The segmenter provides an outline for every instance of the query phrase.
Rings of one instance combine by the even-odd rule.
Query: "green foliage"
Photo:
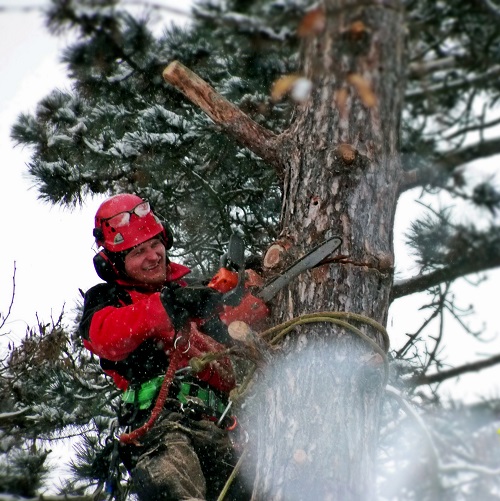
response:
[[[12,129],[12,137],[19,143],[32,146],[34,153],[29,167],[43,200],[71,205],[81,203],[88,194],[133,191],[149,199],[174,227],[178,241],[177,253],[188,264],[205,272],[214,265],[232,230],[241,233],[253,253],[258,253],[276,236],[282,188],[273,169],[223,135],[209,119],[162,79],[161,72],[171,61],[179,59],[260,124],[278,133],[286,129],[292,114],[290,102],[274,103],[269,99],[271,85],[279,76],[300,71],[296,28],[312,2],[308,1],[233,1],[221,3],[208,0],[196,3],[190,28],[171,27],[155,37],[148,17],[136,18],[118,1],[53,0],[47,14],[47,26],[56,34],[69,30],[76,40],[62,54],[74,87],[71,91],[56,90],[40,102],[35,115],[22,114]],[[403,119],[401,149],[405,168],[422,170],[431,185],[446,188],[454,197],[459,177],[449,175],[461,164],[460,148],[466,140],[484,143],[484,135],[477,139],[477,130],[488,133],[490,112],[498,96],[500,25],[486,8],[465,1],[435,2],[431,0],[407,2],[409,54],[407,103]],[[469,202],[487,207],[498,206],[498,195],[478,197],[485,180],[479,180],[479,186],[468,189]]]
[[[43,485],[49,471],[46,460],[50,450],[38,450],[34,443],[30,447],[22,446],[14,449],[0,457],[0,493],[7,493],[10,495],[26,497],[33,497]]]
[[[75,40],[61,55],[73,84],[71,90],[55,90],[40,102],[34,114],[22,114],[12,128],[13,139],[33,149],[29,170],[43,200],[68,205],[81,204],[87,195],[133,191],[150,200],[155,208],[174,227],[178,243],[176,252],[184,262],[204,272],[213,267],[232,230],[241,233],[252,252],[258,254],[277,235],[282,185],[271,167],[224,135],[202,112],[162,79],[161,72],[172,60],[180,60],[258,123],[277,133],[285,131],[293,118],[293,105],[287,101],[276,103],[269,98],[271,84],[280,76],[300,71],[300,45],[295,29],[313,2],[309,0],[229,0],[225,2],[203,1],[196,4],[190,28],[171,27],[156,36],[147,17],[137,18],[119,0],[52,0],[46,24],[55,35],[68,30]],[[498,120],[494,113],[500,90],[500,24],[485,2],[410,0],[406,2],[408,39],[408,67],[394,77],[395,86],[406,77],[406,106],[401,121],[401,150],[404,170],[417,170],[425,193],[444,192],[467,207],[481,210],[482,227],[475,220],[458,223],[452,206],[442,211],[433,210],[412,225],[408,239],[423,273],[475,260],[493,263],[500,249],[499,231],[494,217],[500,206],[499,191],[492,178],[465,178],[460,171],[467,162],[500,152],[500,147],[487,143]],[[79,493],[103,480],[96,468],[105,455],[115,395],[95,362],[58,322],[29,332],[22,345],[9,351],[0,371],[0,400],[2,411],[13,415],[0,421],[0,440],[8,474],[0,474],[0,490],[27,496],[37,491],[44,476],[46,451],[37,445],[40,439],[49,440],[85,432],[73,470],[77,478],[66,486],[67,493]],[[393,491],[402,499],[441,499],[442,492],[427,475],[425,450],[420,457],[403,465],[408,472],[417,463],[420,473],[409,492],[396,488],[399,464],[383,473],[393,479],[380,489],[390,500]],[[398,417],[399,407],[388,418],[387,434],[399,434],[400,444],[387,446],[389,463],[399,451],[411,450],[422,434],[406,428],[408,422]],[[401,380],[439,365],[437,340],[435,349],[425,352],[424,358],[405,365]],[[448,445],[458,440],[456,430],[445,433],[450,417],[431,421]],[[453,499],[480,499],[477,480],[468,493],[460,490],[457,467]],[[429,322],[443,311],[447,290],[435,290]],[[453,448],[453,460],[476,452],[460,443]],[[31,460],[26,487],[18,482]],[[405,350],[420,338],[417,330]],[[485,462],[494,469],[494,452]],[[437,402],[422,402],[429,407]]]
[[[72,92],[55,91],[40,102],[35,115],[22,115],[13,127],[12,136],[17,142],[32,145],[35,154],[28,168],[37,183],[41,197],[55,203],[80,204],[88,193],[134,191],[149,199],[159,213],[164,214],[177,232],[180,254],[186,254],[185,262],[206,268],[220,252],[232,231],[241,232],[253,252],[257,252],[275,235],[280,201],[280,190],[274,171],[259,159],[223,136],[204,114],[190,106],[181,94],[162,81],[161,72],[170,61],[180,60],[213,85],[218,91],[243,109],[257,121],[280,131],[288,121],[289,107],[272,104],[267,97],[272,83],[279,75],[296,70],[296,57],[290,49],[297,43],[281,34],[277,39],[269,38],[270,29],[257,25],[258,19],[248,18],[248,26],[239,30],[239,19],[225,18],[218,7],[209,2],[201,4],[192,29],[170,28],[157,40],[148,29],[148,19],[136,19],[113,2],[92,3],[92,9],[84,2],[54,1],[48,15],[48,25],[55,32],[70,28],[77,36],[77,41],[65,50],[63,57],[75,86]],[[286,12],[280,10],[269,21],[284,20]],[[295,6],[293,21],[301,11]]]
[[[29,328],[20,346],[11,346],[0,366],[0,399],[2,412],[0,416],[0,491],[27,497],[35,496],[41,487],[48,473],[55,465],[46,459],[51,451],[48,445],[80,436],[98,437],[105,435],[115,415],[113,402],[117,395],[116,391],[105,379],[96,360],[90,357],[77,338],[72,339],[62,321],[62,316],[50,324],[39,323],[36,329]],[[67,486],[66,493],[76,493],[75,488]]]

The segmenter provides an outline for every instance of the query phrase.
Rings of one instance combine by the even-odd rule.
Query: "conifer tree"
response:
[[[342,236],[341,256],[293,281],[272,303],[274,324],[299,317],[301,322],[262,357],[269,358],[268,369],[259,375],[247,419],[254,448],[248,454],[256,463],[254,499],[323,499],[364,500],[379,499],[498,499],[498,449],[493,440],[498,401],[467,409],[476,416],[473,428],[454,408],[425,418],[403,399],[403,390],[424,407],[433,408],[433,391],[418,396],[418,389],[498,362],[498,356],[447,372],[438,353],[443,334],[431,321],[449,315],[464,324],[453,296],[453,280],[500,265],[498,214],[500,195],[493,178],[474,175],[468,164],[499,153],[500,142],[495,138],[500,12],[490,1],[416,1],[362,2],[355,0],[253,1],[201,2],[195,6],[190,28],[171,28],[157,39],[149,29],[148,19],[135,17],[118,2],[54,0],[46,18],[54,34],[68,28],[79,38],[63,55],[75,88],[70,92],[55,91],[41,102],[35,115],[23,114],[13,127],[13,138],[34,148],[30,169],[42,197],[54,203],[78,204],[90,193],[134,191],[148,198],[175,225],[180,243],[179,255],[203,272],[212,269],[231,231],[240,232],[253,252],[264,255],[264,273],[272,275],[330,235]],[[426,215],[412,224],[409,239],[420,273],[403,281],[394,278],[393,225],[398,197],[414,187],[430,201]],[[384,331],[390,303],[406,295],[428,290],[428,317],[401,349],[389,352]],[[196,77],[182,69],[187,67],[212,87],[204,89],[218,99],[203,105],[189,84]],[[162,70],[176,59],[188,82],[163,81]],[[459,200],[474,217],[464,218],[452,205]],[[432,204],[438,195],[451,201],[443,211]],[[437,340],[421,347],[428,328]],[[95,415],[105,415],[105,390]],[[310,85],[310,94],[298,94],[299,83]],[[224,112],[224,102],[238,107],[232,115]],[[317,311],[329,312],[319,318],[306,316]],[[400,483],[403,469],[413,473]]]

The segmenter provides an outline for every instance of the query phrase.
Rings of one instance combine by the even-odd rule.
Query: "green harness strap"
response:
[[[227,403],[217,395],[214,391],[209,388],[204,388],[193,382],[185,381],[180,383],[180,389],[176,399],[182,404],[189,404],[189,397],[194,397],[198,399],[208,408],[213,412],[217,414],[224,412]],[[128,388],[122,395],[122,399],[125,403],[138,405],[141,410],[150,408],[159,392],[164,378],[164,376],[159,376],[141,384],[139,389]]]
[[[164,377],[165,376],[158,376],[144,383],[142,383],[139,389],[128,388],[122,395],[122,399],[125,403],[132,404],[137,404],[141,410],[147,409],[151,406],[161,387]]]

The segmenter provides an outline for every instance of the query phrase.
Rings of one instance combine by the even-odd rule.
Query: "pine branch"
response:
[[[446,380],[471,372],[477,372],[487,368],[491,367],[500,363],[500,354],[498,354],[483,360],[467,364],[431,375],[421,375],[409,380],[409,384],[417,386],[433,384],[434,383],[440,383]]]
[[[77,495],[73,496],[69,495],[41,495],[36,497],[30,498],[21,497],[17,496],[13,496],[6,494],[0,493],[0,501],[95,501],[94,495]]]
[[[200,108],[229,136],[264,160],[275,168],[279,176],[282,177],[283,168],[281,154],[283,146],[283,139],[269,130],[256,123],[238,108],[223,97],[212,87],[197,75],[179,62],[174,60],[163,72],[163,79],[178,89],[194,104]]]
[[[485,140],[471,145],[447,154],[444,154],[429,167],[425,169],[414,169],[406,171],[401,187],[401,192],[430,183],[440,178],[447,177],[453,173],[458,168],[469,162],[483,158],[489,157],[500,153],[500,138]]]
[[[223,14],[219,13],[213,13],[194,5],[193,11],[197,18],[207,21],[211,21],[219,25],[224,25],[236,28],[241,33],[257,34],[263,39],[283,42],[294,35],[290,30],[281,29],[278,33],[270,27],[263,24],[261,18],[255,18],[238,13],[231,12]]]
[[[414,293],[421,292],[445,282],[449,282],[466,275],[473,273],[477,273],[498,267],[500,266],[500,253],[492,256],[487,260],[482,259],[463,261],[456,265],[452,265],[432,272],[396,282],[393,286],[391,294],[391,301]]]
[[[497,65],[482,73],[472,76],[465,76],[462,78],[458,78],[454,81],[441,83],[410,91],[405,94],[405,100],[409,102],[423,99],[436,93],[451,92],[457,91],[466,88],[472,88],[486,81],[490,81],[497,78],[500,74],[500,66]]]

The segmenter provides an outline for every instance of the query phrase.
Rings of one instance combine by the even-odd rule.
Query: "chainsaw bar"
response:
[[[342,239],[338,237],[331,237],[306,254],[281,274],[266,284],[256,296],[266,302],[270,301],[275,295],[293,279],[301,273],[314,267],[340,247],[342,243]]]
[[[226,255],[226,262],[224,265],[230,264],[232,268],[237,270],[238,276],[238,280],[237,285],[223,296],[223,303],[232,306],[238,305],[241,301],[245,291],[245,258],[244,254],[245,250],[245,246],[243,241],[237,234],[232,234],[229,240],[228,251]]]

